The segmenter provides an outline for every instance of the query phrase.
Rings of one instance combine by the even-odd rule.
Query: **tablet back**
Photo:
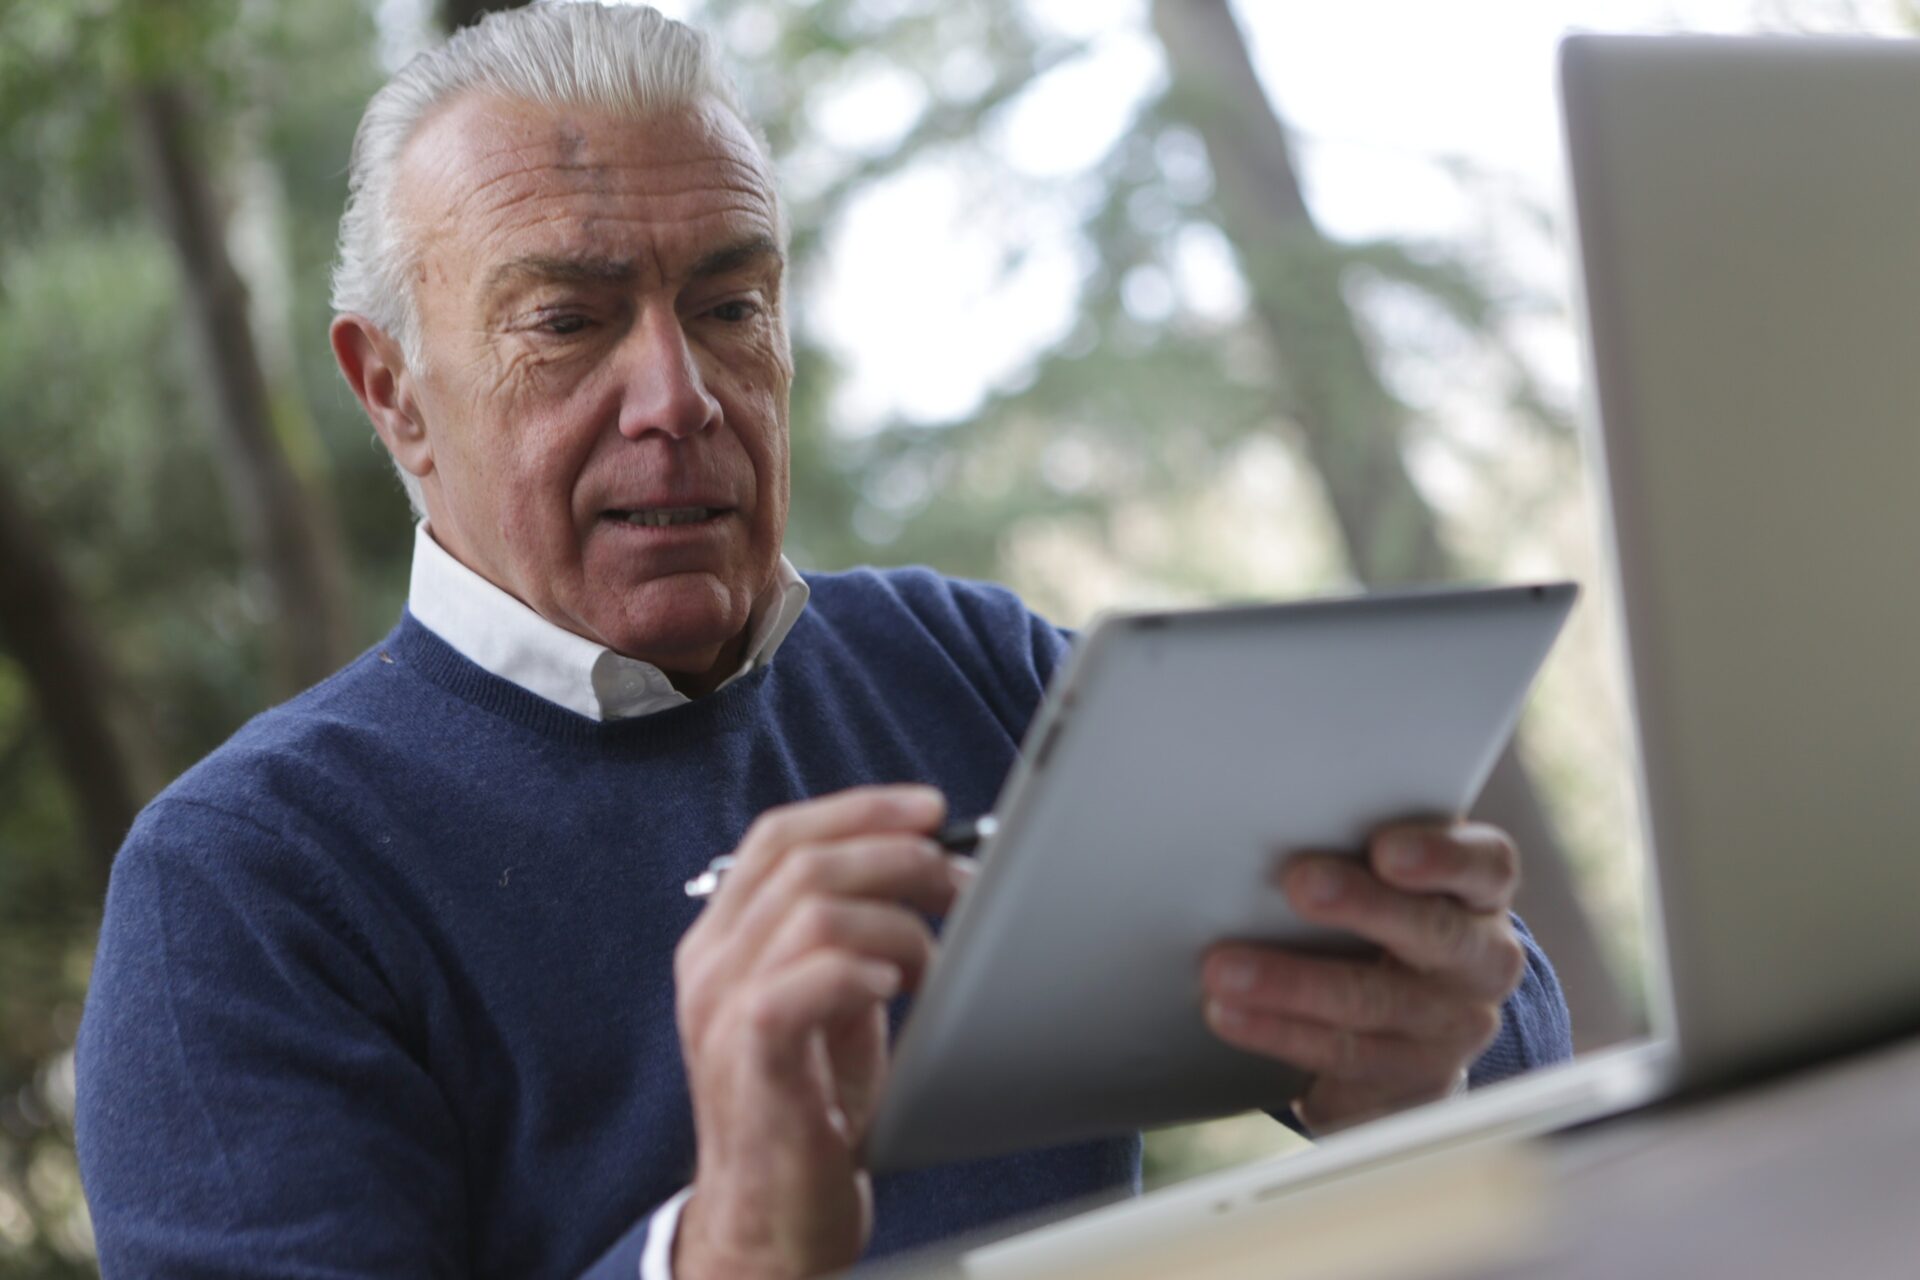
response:
[[[1352,949],[1354,940],[1305,927],[1292,916],[1271,875],[1290,851],[1361,849],[1368,831],[1397,818],[1445,818],[1466,812],[1516,721],[1530,683],[1571,605],[1576,589],[1560,584],[1109,617],[1088,634],[1050,691],[996,810],[1001,824],[903,1031],[866,1155],[879,1172],[1286,1104],[1301,1077],[1220,1043],[1202,1022],[1198,966],[1205,948],[1224,938],[1271,939],[1319,949]]]

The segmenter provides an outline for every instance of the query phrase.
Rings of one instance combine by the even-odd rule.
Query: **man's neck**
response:
[[[690,698],[698,698],[712,692],[737,672],[742,664],[751,628],[751,622],[723,646],[713,664],[701,672],[684,672],[661,668],[675,689]]]

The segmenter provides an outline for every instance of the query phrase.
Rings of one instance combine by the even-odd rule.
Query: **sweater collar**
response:
[[[551,622],[456,559],[437,543],[423,520],[416,529],[408,608],[418,622],[478,667],[548,701],[593,720],[616,720],[651,714],[690,702],[657,666],[621,654]],[[784,555],[771,582],[751,606],[747,647],[741,665],[720,688],[769,663],[806,606],[810,590]]]

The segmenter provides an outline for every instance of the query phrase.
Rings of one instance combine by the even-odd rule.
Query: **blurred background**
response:
[[[1920,33],[1915,0],[1461,0],[1110,0],[679,0],[661,7],[714,33],[772,141],[793,223],[794,500],[788,552],[804,569],[915,562],[1008,583],[1056,621],[1076,625],[1106,606],[1284,597],[1410,582],[1573,576],[1588,590],[1486,804],[1521,836],[1530,874],[1526,912],[1566,975],[1584,1048],[1642,1027],[1639,835],[1598,517],[1578,435],[1580,369],[1553,87],[1553,42],[1566,29]],[[264,0],[3,0],[0,25],[0,1276],[90,1275],[90,1234],[72,1153],[73,1045],[113,849],[139,806],[254,713],[314,681],[386,631],[403,602],[411,537],[405,500],[327,351],[327,281],[352,131],[368,95],[407,57],[488,5],[433,0],[285,4]],[[1157,1184],[1286,1146],[1287,1134],[1262,1116],[1152,1135],[1148,1177]]]

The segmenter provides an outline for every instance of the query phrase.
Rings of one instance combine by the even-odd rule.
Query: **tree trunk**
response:
[[[228,254],[210,183],[194,152],[189,112],[183,94],[170,84],[138,87],[128,100],[133,137],[149,199],[176,252],[191,327],[199,349],[223,484],[243,558],[266,598],[271,630],[270,652],[274,684],[281,693],[293,692],[326,676],[349,656],[350,632],[345,605],[344,559],[328,505],[300,481],[275,430],[270,390],[249,325],[244,285]]]
[[[1439,521],[1405,469],[1402,447],[1407,412],[1381,381],[1343,287],[1341,258],[1319,230],[1304,200],[1285,127],[1266,97],[1226,0],[1154,0],[1151,17],[1170,67],[1169,109],[1199,131],[1211,161],[1223,231],[1235,247],[1251,287],[1253,309],[1282,365],[1283,411],[1298,428],[1307,458],[1318,473],[1355,575],[1369,586],[1443,580],[1456,576],[1441,537]],[[1512,832],[1524,850],[1527,872],[1519,908],[1552,954],[1574,1013],[1576,1041],[1582,1048],[1617,1041],[1637,1030],[1601,957],[1592,927],[1573,890],[1567,859],[1526,771],[1510,748],[1476,812]]]
[[[151,772],[115,729],[115,688],[93,635],[47,544],[20,503],[5,475],[0,473],[0,645],[13,654],[27,677],[59,767],[69,785],[89,861],[101,889],[118,847],[145,797]]]
[[[1172,70],[1169,108],[1199,131],[1212,163],[1223,230],[1234,245],[1250,282],[1254,308],[1284,366],[1285,406],[1322,481],[1356,576],[1370,585],[1442,580],[1450,570],[1434,518],[1405,469],[1400,448],[1406,412],[1380,381],[1342,286],[1342,262],[1320,233],[1303,198],[1284,126],[1264,94],[1226,0],[1156,0],[1152,18]]]

